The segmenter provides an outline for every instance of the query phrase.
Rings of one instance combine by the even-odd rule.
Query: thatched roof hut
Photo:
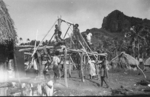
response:
[[[6,78],[7,74],[6,71],[8,67],[7,68],[8,64],[7,63],[9,59],[14,59],[14,46],[16,42],[17,38],[16,39],[17,35],[14,27],[14,23],[9,14],[5,4],[3,1],[4,0],[0,0],[0,73],[1,79],[0,77],[0,82],[5,82],[7,77]]]
[[[147,59],[146,60],[144,63],[145,66],[150,66],[150,57]]]
[[[135,66],[139,65],[139,61],[132,56],[124,52],[120,53],[123,54],[123,55],[126,59],[130,65],[134,65]]]
[[[139,61],[130,55],[124,52],[121,52],[121,53],[110,61],[110,64],[115,65],[119,64],[120,65],[127,66],[128,68],[129,64],[131,66],[137,66],[139,63]]]
[[[8,9],[7,9],[5,4],[3,0],[0,0],[0,59],[1,57],[0,62],[7,60],[5,59],[8,58],[10,54],[12,54],[14,48],[13,48],[16,42],[17,38],[16,39],[17,35],[14,27],[14,23],[10,16],[8,12]]]

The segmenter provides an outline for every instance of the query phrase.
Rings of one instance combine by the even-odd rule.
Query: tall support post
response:
[[[99,64],[98,60],[99,62],[98,58],[99,56],[97,54],[96,64],[95,65],[96,69],[96,73],[98,80],[100,79],[99,70]]]
[[[62,19],[61,21],[61,17],[62,16],[58,17],[58,26],[60,32],[61,30],[61,25]]]
[[[68,87],[67,74],[67,66],[66,62],[67,58],[67,49],[65,47],[64,52],[64,72],[65,76],[64,74],[65,78],[64,76],[65,80],[65,84],[67,88]]]
[[[84,57],[83,59],[84,55],[83,57],[83,51],[81,54],[81,65],[80,69],[81,73],[79,74],[81,74],[81,78],[82,82],[85,82],[84,77],[83,67],[84,61],[83,63]]]
[[[14,62],[14,68],[15,72],[14,70],[15,76],[18,80],[20,84],[20,78],[18,77],[20,77],[19,73],[18,66],[16,59],[15,48],[16,50],[15,46],[15,42],[13,40],[13,50]]]

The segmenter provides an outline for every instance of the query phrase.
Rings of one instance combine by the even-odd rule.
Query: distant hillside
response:
[[[137,18],[135,17],[131,17],[124,15],[124,13],[118,10],[115,10],[109,14],[107,15],[109,16],[104,17],[102,25],[102,28],[107,30],[111,32],[124,32],[128,30],[133,26],[139,25],[149,27],[150,30],[150,20],[146,19]]]

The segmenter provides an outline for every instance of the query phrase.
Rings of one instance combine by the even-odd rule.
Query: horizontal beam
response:
[[[71,49],[67,48],[68,53],[69,52],[72,52],[85,53],[85,51],[81,49]],[[96,55],[103,56],[107,56],[107,53],[103,53],[91,52],[87,52],[89,56],[90,55]],[[54,47],[55,46],[41,46],[43,47],[39,47],[38,50],[42,50],[46,47],[46,49],[53,49]],[[22,52],[34,50],[34,48],[23,48],[25,49],[20,49],[19,52]],[[56,49],[60,52],[63,52],[63,50],[59,48],[60,49]]]
[[[103,53],[91,52],[86,52],[90,55],[98,55],[103,56],[107,56],[107,53]],[[68,51],[77,52],[81,53],[85,53],[84,50],[78,49],[68,49]]]
[[[23,48],[31,47],[35,47],[32,45],[18,45],[15,47],[23,47],[21,48],[25,47]]]
[[[19,52],[29,51],[34,50],[34,47],[30,48],[27,48],[19,49]],[[40,47],[36,50],[42,50],[46,47],[46,49],[50,49],[54,48],[54,46],[43,46],[41,47]]]
[[[32,55],[32,53],[28,52],[24,52],[25,55]]]

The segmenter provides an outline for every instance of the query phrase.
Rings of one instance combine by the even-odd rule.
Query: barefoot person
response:
[[[108,73],[106,67],[106,57],[104,57],[101,68],[100,69],[101,81],[101,86],[103,86],[103,82],[106,84],[107,88],[109,87],[105,79],[106,78],[108,78]]]

